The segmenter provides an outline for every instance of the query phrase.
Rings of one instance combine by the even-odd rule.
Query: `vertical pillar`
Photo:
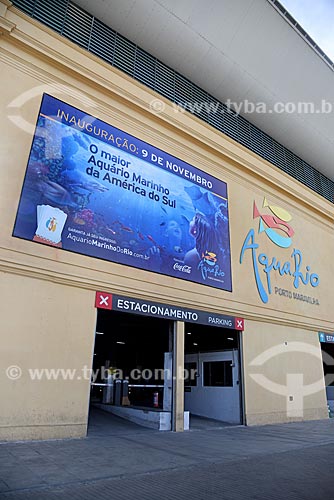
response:
[[[173,352],[173,348],[171,348],[170,352],[164,352],[164,379],[163,402],[163,410],[170,412],[172,411],[173,387],[173,360],[172,356]]]
[[[172,423],[172,430],[176,432],[182,432],[184,429],[184,379],[183,375],[184,371],[184,334],[185,326],[183,322],[177,321],[174,324],[173,347],[173,400]]]
[[[239,385],[240,417],[240,421],[241,425],[247,425],[246,420],[246,410],[245,387],[245,362],[243,346],[243,337],[244,331],[236,331],[237,336],[238,340],[238,350],[239,372]]]

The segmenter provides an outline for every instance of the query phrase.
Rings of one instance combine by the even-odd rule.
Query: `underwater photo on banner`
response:
[[[224,182],[165,152],[90,115],[51,96],[44,93],[37,121],[13,232],[13,236],[93,257],[222,289],[232,291],[227,185]]]

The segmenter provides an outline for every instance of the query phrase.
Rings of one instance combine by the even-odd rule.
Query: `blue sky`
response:
[[[334,0],[280,0],[283,5],[315,41],[330,58],[334,61]]]

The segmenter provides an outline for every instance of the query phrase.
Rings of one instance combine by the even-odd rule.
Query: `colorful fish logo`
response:
[[[202,257],[205,263],[211,266],[214,266],[217,261],[217,258],[215,253],[206,251],[205,254],[202,255]]]
[[[286,248],[290,247],[294,233],[294,230],[289,223],[292,218],[288,211],[278,206],[270,205],[264,196],[262,207],[269,208],[273,215],[269,214],[261,214],[256,205],[255,200],[253,207],[253,219],[260,217],[258,233],[264,232],[274,244],[282,248]]]
[[[49,231],[55,232],[57,225],[57,221],[55,217],[51,217],[51,218],[47,220],[46,225],[46,226]]]

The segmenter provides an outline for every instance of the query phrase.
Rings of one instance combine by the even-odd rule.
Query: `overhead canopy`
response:
[[[176,0],[75,0],[77,4],[150,53],[185,76],[221,101],[233,103],[241,107],[240,112],[245,117],[332,180],[334,180],[334,71],[272,5],[269,1],[263,0]],[[314,103],[316,112],[291,112],[298,103]],[[250,103],[264,103],[268,112],[254,112]],[[289,103],[285,111],[279,103],[278,113],[273,110],[276,102]],[[264,109],[262,105],[256,107],[260,111]],[[329,111],[333,105],[333,113]]]

